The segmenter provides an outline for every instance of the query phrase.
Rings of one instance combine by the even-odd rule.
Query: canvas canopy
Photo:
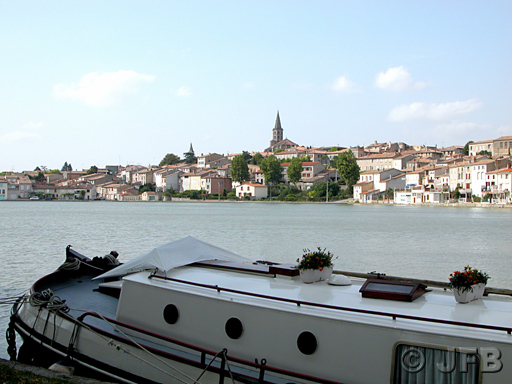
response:
[[[212,260],[217,260],[239,262],[250,262],[250,260],[226,250],[199,240],[191,236],[188,236],[179,240],[171,242],[153,249],[153,250],[115,268],[97,277],[95,279],[110,277],[123,276],[129,274],[146,270],[153,270],[157,269],[165,272],[177,267],[190,264],[201,261]]]

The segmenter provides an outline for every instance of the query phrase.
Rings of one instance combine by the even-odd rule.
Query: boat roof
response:
[[[236,300],[243,303],[281,310],[298,312],[306,315],[319,316],[391,327],[403,327],[411,330],[452,334],[460,332],[461,336],[480,338],[490,333],[508,342],[512,342],[510,335],[506,330],[512,328],[512,298],[505,296],[491,296],[465,304],[456,303],[453,293],[449,290],[437,288],[429,288],[426,293],[410,302],[362,297],[360,290],[366,280],[358,278],[351,278],[352,285],[340,286],[331,285],[324,281],[308,284],[303,283],[299,277],[280,276],[271,274],[252,273],[207,267],[198,264],[176,268],[162,275],[151,275],[149,271],[126,276],[124,280],[130,283],[150,285],[164,289],[170,289],[225,300]]]

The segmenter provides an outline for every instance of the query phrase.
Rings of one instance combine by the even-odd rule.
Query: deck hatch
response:
[[[405,301],[411,302],[422,295],[426,292],[426,286],[422,284],[413,282],[394,281],[378,279],[368,279],[363,285],[360,290],[363,297],[368,298],[386,299],[390,300]]]

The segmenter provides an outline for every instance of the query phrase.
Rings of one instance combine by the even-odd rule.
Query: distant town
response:
[[[206,199],[223,200],[340,201],[352,201],[358,203],[392,202],[396,204],[436,204],[457,203],[512,204],[512,135],[476,142],[469,141],[465,146],[453,146],[442,148],[393,142],[374,143],[365,147],[310,147],[297,144],[285,137],[278,111],[268,148],[261,151],[224,155],[215,153],[195,154],[192,143],[183,157],[170,153],[165,155],[159,165],[106,165],[103,169],[95,166],[79,171],[65,161],[60,171],[40,167],[22,172],[4,172],[0,174],[0,200],[95,200],[118,201],[160,201]]]

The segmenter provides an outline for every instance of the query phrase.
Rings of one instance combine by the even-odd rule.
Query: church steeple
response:
[[[273,138],[270,142],[270,147],[272,147],[279,142],[283,140],[283,130],[281,126],[279,111],[277,111],[277,114],[274,128],[273,129]]]
[[[277,111],[277,113],[275,125],[274,130],[277,129],[282,130],[280,118],[279,111]]]

